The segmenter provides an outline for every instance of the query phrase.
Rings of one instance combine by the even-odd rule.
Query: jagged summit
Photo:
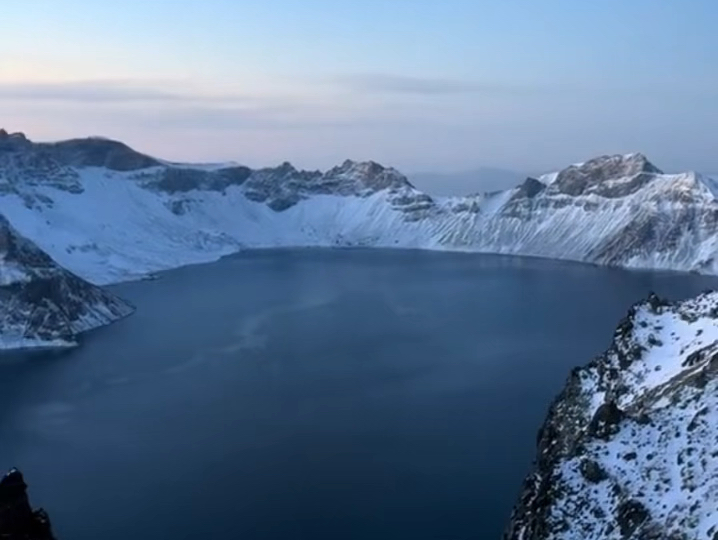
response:
[[[24,133],[19,132],[11,133],[4,129],[0,129],[0,151],[6,151],[14,152],[27,149],[31,146],[31,142],[27,138]]]
[[[393,169],[385,167],[377,162],[371,160],[365,161],[358,161],[350,159],[346,159],[341,165],[334,167],[326,172],[329,174],[346,174],[352,172],[371,176],[375,176],[383,173],[386,171],[398,172]]]
[[[663,174],[663,171],[656,167],[642,152],[631,152],[633,153],[608,155],[599,156],[583,163],[569,168],[576,168],[584,172],[597,171],[601,171],[605,178],[616,178],[636,175],[640,173]]]
[[[355,180],[361,182],[366,188],[374,190],[380,190],[390,188],[413,187],[406,176],[405,176],[395,169],[390,167],[385,167],[373,161],[366,161],[360,162],[348,159],[341,164],[331,169],[324,176],[331,177],[349,179]]]
[[[20,132],[10,132],[0,127],[0,140],[10,139],[27,141],[28,140],[24,133]]]
[[[292,163],[288,161],[284,161],[274,170],[280,174],[288,175],[296,173],[298,171]]]
[[[651,179],[653,175],[662,174],[661,170],[654,165],[642,153],[632,153],[632,154],[600,156],[578,165],[573,165],[559,172],[556,180],[552,183],[552,187],[562,193],[574,196],[590,193],[594,193],[608,197],[622,196],[633,192]],[[624,180],[631,185],[624,186],[606,185],[607,181],[614,181],[620,179]]]
[[[193,262],[211,260],[246,246],[383,246],[491,252],[576,260],[598,264],[718,273],[718,184],[693,173],[666,175],[640,153],[599,157],[552,174],[526,180],[522,185],[502,192],[455,198],[432,197],[418,190],[397,170],[372,161],[348,160],[324,172],[299,170],[289,162],[255,170],[241,165],[174,163],[149,157],[120,142],[98,138],[78,139],[53,143],[12,142],[0,138],[0,208],[19,230],[69,269],[103,283]]]

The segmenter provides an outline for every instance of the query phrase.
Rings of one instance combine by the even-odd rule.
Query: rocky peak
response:
[[[514,198],[522,197],[523,198],[533,198],[546,189],[546,185],[538,180],[532,177],[528,177],[518,188]]]
[[[330,170],[325,174],[325,178],[333,178],[343,180],[348,180],[360,183],[363,187],[373,191],[378,191],[391,188],[412,187],[407,178],[395,169],[391,168],[387,168],[373,161],[358,162],[351,160],[346,160],[343,164]]]
[[[24,133],[19,132],[15,133],[10,133],[4,129],[0,129],[0,151],[5,150],[16,151],[24,149],[31,145],[30,141],[27,138]]]
[[[285,161],[278,167],[273,171],[284,177],[292,175],[298,172],[296,168],[289,162]]]
[[[79,167],[103,167],[116,171],[134,171],[161,165],[156,159],[136,151],[122,142],[102,138],[92,137],[37,145],[52,154],[56,159],[64,164]]]
[[[562,193],[575,196],[590,193],[595,193],[606,197],[619,196],[631,193],[651,179],[653,175],[662,174],[661,170],[654,165],[642,153],[634,153],[622,155],[602,156],[578,165],[573,165],[561,171],[552,185],[552,188]],[[603,186],[607,181],[620,179],[639,179],[633,184],[641,184],[619,188],[616,193],[613,192],[614,186]]]
[[[49,519],[47,514],[43,509],[33,510],[29,502],[27,491],[27,485],[21,472],[16,469],[11,469],[0,481],[0,538],[8,540],[54,540]]]
[[[6,130],[0,127],[0,140],[5,140],[10,139],[26,141],[28,140],[24,133],[20,132],[10,133]]]
[[[334,169],[345,173],[356,172],[354,173],[370,176],[375,176],[384,172],[387,169],[378,163],[371,161],[358,162],[353,160],[347,159],[342,164],[342,165]]]

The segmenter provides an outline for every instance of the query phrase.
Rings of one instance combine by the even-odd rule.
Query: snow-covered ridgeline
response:
[[[96,283],[111,283],[186,264],[210,261],[246,247],[317,246],[363,246],[457,250],[537,256],[612,265],[718,273],[718,207],[716,183],[695,173],[665,175],[640,154],[601,157],[522,184],[513,190],[468,197],[435,198],[416,190],[400,172],[371,162],[359,163],[349,161],[326,172],[298,171],[287,162],[275,168],[252,170],[239,165],[182,165],[160,161],[136,152],[120,143],[99,139],[83,139],[51,144],[35,144],[20,136],[0,137],[0,210],[19,231],[68,269]]]
[[[507,533],[507,540],[577,540],[624,540],[630,538],[659,538],[714,539],[718,533],[718,403],[718,293],[707,293],[697,298],[672,305],[653,297],[635,306],[617,329],[611,348],[584,368],[574,369],[562,394],[555,400],[539,436],[536,471],[527,479]]]

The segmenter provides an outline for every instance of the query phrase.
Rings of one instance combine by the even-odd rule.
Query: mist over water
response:
[[[614,329],[631,304],[653,291],[676,300],[716,286],[718,279],[691,275],[633,272],[566,263],[485,255],[373,250],[272,250],[242,253],[214,264],[188,267],[163,274],[160,280],[121,284],[111,288],[138,306],[136,315],[87,336],[81,349],[63,353],[7,356],[0,363],[0,464],[21,467],[29,482],[32,501],[48,510],[59,538],[81,540],[142,538],[347,539],[438,539],[499,538],[534,456],[535,435],[548,406],[574,365],[585,363],[608,346]]]

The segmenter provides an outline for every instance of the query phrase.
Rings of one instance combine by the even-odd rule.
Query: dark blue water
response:
[[[88,336],[82,348],[68,353],[4,359],[0,364],[0,465],[21,467],[30,483],[33,502],[48,508],[61,540],[191,539],[482,539],[499,538],[533,457],[535,436],[550,400],[561,388],[570,368],[589,360],[608,346],[614,327],[632,303],[653,291],[677,299],[717,284],[714,279],[688,275],[641,273],[530,259],[425,252],[296,250],[248,253],[213,264],[171,271],[157,281],[122,284],[114,290],[138,305],[137,315]]]

